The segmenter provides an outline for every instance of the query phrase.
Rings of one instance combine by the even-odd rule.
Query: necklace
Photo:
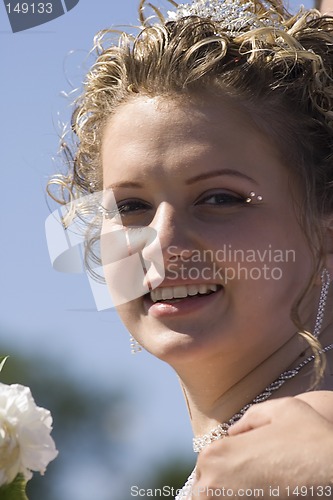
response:
[[[315,359],[315,355],[311,355],[300,363],[296,368],[282,372],[277,379],[264,389],[264,391],[257,396],[249,403],[242,407],[241,410],[230,418],[227,422],[219,424],[219,425],[208,433],[202,436],[193,438],[193,450],[198,453],[205,447],[214,441],[221,439],[228,435],[228,429],[243,416],[250,407],[258,403],[265,401],[287,381],[295,377],[299,373],[302,368]],[[333,348],[333,343],[318,351],[320,355],[324,354]]]
[[[315,355],[311,355],[305,359],[295,368],[284,372],[273,382],[264,389],[264,391],[257,396],[249,403],[243,407],[225,423],[222,423],[205,435],[193,438],[193,450],[197,453],[214,441],[225,438],[228,434],[228,429],[244,415],[249,408],[258,403],[265,401],[287,381],[295,377],[304,367],[315,359]],[[186,498],[191,492],[195,477],[196,468],[195,467],[183,487],[179,492],[175,498],[175,500],[181,500]],[[333,344],[330,344],[319,351],[320,355],[324,354],[332,349],[333,349]]]

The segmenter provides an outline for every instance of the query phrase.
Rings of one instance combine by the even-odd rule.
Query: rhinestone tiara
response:
[[[279,30],[285,30],[284,25],[278,20],[278,14],[272,11],[272,7],[266,2],[261,2],[265,13],[259,14],[256,10],[256,6],[252,1],[230,0],[197,0],[187,4],[179,4],[175,11],[168,11],[168,16],[167,21],[176,21],[182,18],[190,16],[196,16],[210,19],[214,21],[218,21],[227,35],[234,36],[243,31],[249,29],[253,29],[265,27],[273,27]],[[266,15],[270,12],[269,17]]]

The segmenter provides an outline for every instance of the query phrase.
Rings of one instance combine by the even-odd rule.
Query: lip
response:
[[[176,317],[183,315],[193,314],[202,312],[206,308],[210,308],[216,300],[219,300],[224,292],[224,288],[223,287],[208,295],[198,295],[191,297],[181,299],[179,302],[172,303],[164,302],[153,302],[150,297],[150,294],[146,294],[143,298],[144,309],[147,314],[156,318],[167,317]]]

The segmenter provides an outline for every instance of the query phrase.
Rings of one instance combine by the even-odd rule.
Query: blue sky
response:
[[[97,312],[86,276],[57,273],[50,265],[44,232],[44,224],[49,212],[45,195],[45,185],[50,175],[56,171],[59,164],[53,160],[58,148],[59,121],[69,121],[71,100],[62,96],[62,91],[71,92],[70,80],[75,87],[83,80],[82,63],[90,50],[95,33],[100,29],[114,25],[132,25],[137,23],[137,0],[80,0],[79,4],[67,14],[45,25],[15,34],[11,32],[4,5],[0,4],[1,118],[1,245],[0,249],[2,294],[0,305],[1,335],[5,344],[25,353],[37,353],[58,361],[81,383],[87,381],[112,387],[127,385],[134,395],[129,411],[134,431],[129,434],[133,450],[133,462],[149,468],[153,461],[169,452],[191,454],[191,432],[185,408],[176,378],[169,367],[145,353],[133,357],[130,353],[129,338],[114,311]],[[81,493],[80,500],[91,500],[87,489]],[[145,444],[154,434],[154,447]]]

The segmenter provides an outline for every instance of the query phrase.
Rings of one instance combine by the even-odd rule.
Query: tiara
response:
[[[262,14],[256,12],[256,7],[253,1],[242,2],[241,0],[197,0],[187,4],[179,4],[176,11],[168,11],[168,16],[167,21],[176,21],[182,18],[190,16],[196,16],[210,19],[214,21],[218,21],[227,35],[234,36],[247,29],[263,28],[268,26],[285,31],[285,27],[281,22],[277,13],[273,11],[271,5],[265,1],[261,3],[264,10]]]

